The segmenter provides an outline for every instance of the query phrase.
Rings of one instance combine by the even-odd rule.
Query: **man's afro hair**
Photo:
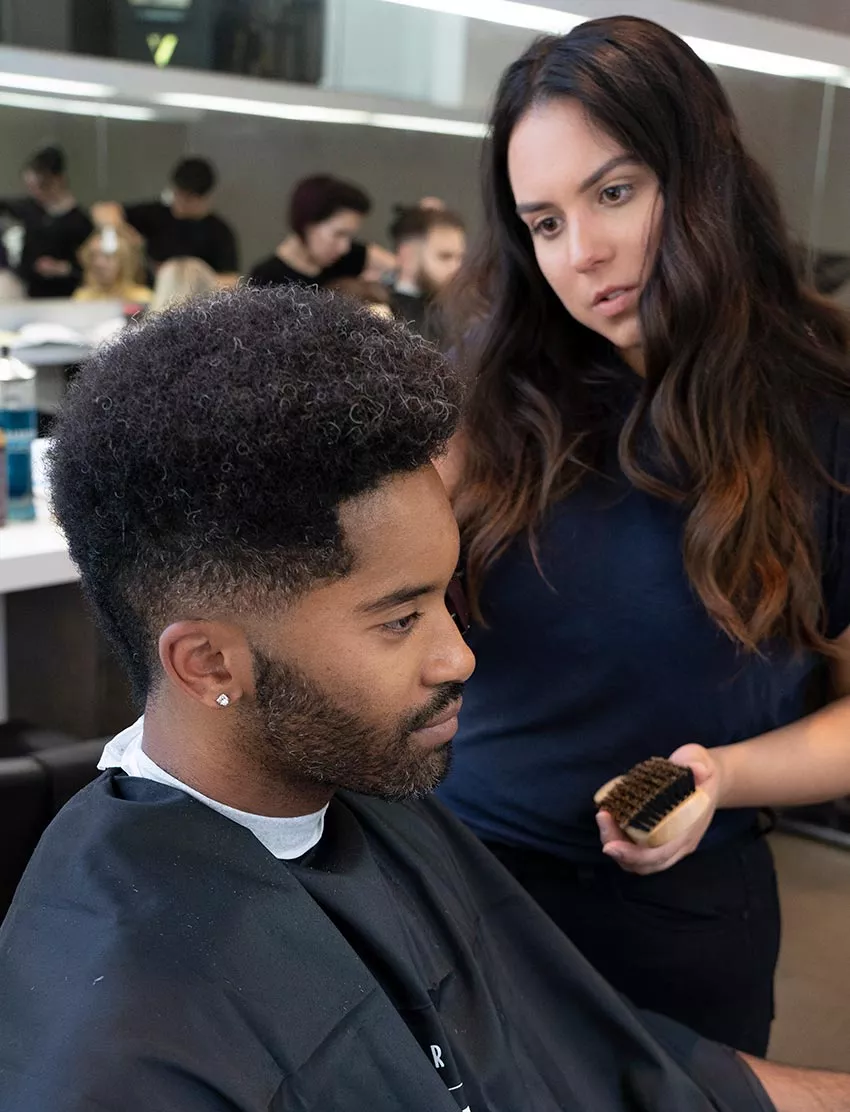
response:
[[[459,418],[460,390],[457,378],[433,347],[397,323],[381,319],[341,297],[293,286],[270,289],[241,288],[155,315],[96,352],[78,376],[58,417],[50,459],[53,505],[86,589],[129,669],[137,694],[144,695],[152,684],[158,634],[168,621],[194,610],[205,614],[213,604],[260,602],[272,592],[287,595],[325,577],[344,574],[352,565],[338,523],[339,504],[373,489],[390,476],[419,469],[443,450]]]

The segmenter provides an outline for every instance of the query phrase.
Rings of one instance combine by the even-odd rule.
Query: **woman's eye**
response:
[[[610,185],[601,191],[601,197],[603,201],[610,205],[620,203],[630,196],[633,190],[633,186],[626,184]]]
[[[416,612],[402,618],[389,622],[383,624],[383,628],[390,632],[394,633],[403,634],[409,632],[415,625],[421,616],[421,612]]]
[[[557,218],[553,217],[544,217],[532,226],[532,234],[537,235],[541,235],[545,237],[551,236],[557,233],[559,226]]]

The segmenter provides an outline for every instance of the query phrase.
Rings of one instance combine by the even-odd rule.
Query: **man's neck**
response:
[[[170,207],[171,214],[174,218],[179,220],[194,221],[200,221],[205,219],[210,216],[212,211],[211,207],[205,207],[192,211],[186,211],[180,208],[175,209],[173,203]]]
[[[52,216],[59,216],[69,212],[76,207],[76,199],[70,191],[64,190],[49,199],[44,205],[45,211]]]
[[[290,234],[277,248],[276,254],[279,259],[294,270],[309,277],[318,276],[322,269],[311,257],[302,240],[294,234]]]
[[[146,706],[142,748],[147,757],[177,780],[209,799],[250,814],[274,817],[296,817],[315,813],[323,808],[334,794],[332,788],[295,777],[286,777],[274,770],[273,761],[257,759],[263,755],[251,753],[240,742],[231,722],[236,722],[233,711],[209,711],[202,707],[192,708],[181,714],[171,714],[165,704],[151,705]],[[222,728],[225,715],[229,720],[227,729]]]

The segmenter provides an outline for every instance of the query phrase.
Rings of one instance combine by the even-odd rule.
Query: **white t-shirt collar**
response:
[[[302,856],[315,846],[322,837],[326,807],[317,812],[293,818],[268,817],[241,811],[209,798],[183,783],[161,768],[146,755],[142,747],[144,722],[142,718],[107,742],[97,768],[102,770],[118,767],[130,776],[152,780],[182,791],[233,821],[249,829],[268,850],[278,859],[292,860]]]

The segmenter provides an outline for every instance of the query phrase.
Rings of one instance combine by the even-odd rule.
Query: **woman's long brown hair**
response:
[[[465,323],[459,355],[473,377],[466,417],[467,452],[456,502],[473,611],[481,621],[480,591],[487,572],[519,534],[528,534],[532,548],[549,507],[575,490],[598,458],[603,431],[590,382],[612,353],[606,343],[569,316],[539,272],[528,231],[516,215],[506,164],[511,132],[532,105],[566,96],[580,102],[593,121],[656,174],[664,200],[660,245],[639,305],[646,369],[644,386],[620,433],[620,462],[625,475],[636,488],[682,505],[686,513],[683,544],[684,565],[695,593],[719,627],[749,651],[775,636],[826,653],[821,572],[813,509],[816,491],[830,481],[814,449],[813,424],[850,406],[847,331],[843,314],[802,287],[773,186],[742,144],[734,115],[716,76],[680,39],[656,24],[627,16],[586,22],[564,37],[541,39],[507,70],[500,83],[483,164],[487,239],[458,288],[458,319]],[[646,459],[647,434],[655,447],[651,464]]]

